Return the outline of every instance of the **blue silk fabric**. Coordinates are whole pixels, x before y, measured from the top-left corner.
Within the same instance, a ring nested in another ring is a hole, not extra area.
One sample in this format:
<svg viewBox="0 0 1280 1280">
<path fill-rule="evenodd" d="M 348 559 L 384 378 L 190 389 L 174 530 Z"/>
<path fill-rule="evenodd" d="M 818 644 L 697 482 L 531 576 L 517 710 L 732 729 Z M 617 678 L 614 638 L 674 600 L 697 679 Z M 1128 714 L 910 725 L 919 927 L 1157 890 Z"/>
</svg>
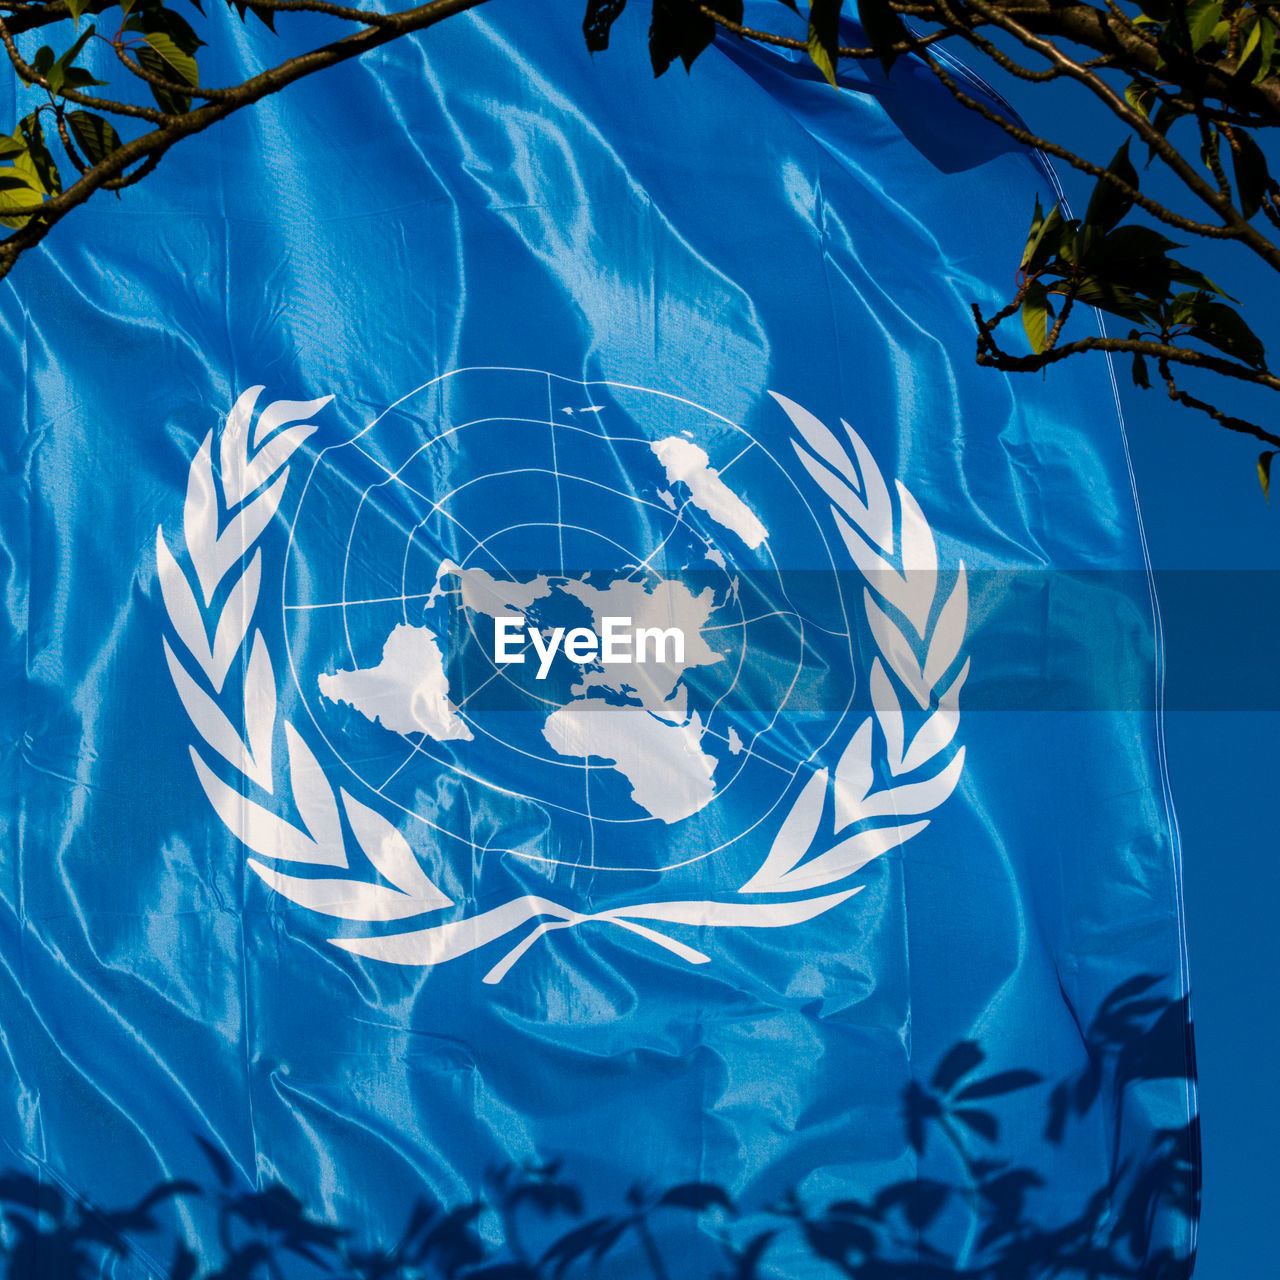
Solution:
<svg viewBox="0 0 1280 1280">
<path fill-rule="evenodd" d="M 1035 196 L 1054 200 L 1040 162 L 954 102 L 921 65 L 846 64 L 836 93 L 803 55 L 720 37 L 692 68 L 653 79 L 638 7 L 594 58 L 583 48 L 578 7 L 507 0 L 310 79 L 178 146 L 140 186 L 72 213 L 5 281 L 0 485 L 3 653 L 0 914 L 0 1164 L 5 1246 L 110 1212 L 179 1179 L 109 1247 L 85 1237 L 94 1275 L 164 1276 L 180 1240 L 210 1275 L 256 1230 L 282 1276 L 310 1276 L 406 1238 L 421 1274 L 588 1274 L 696 1277 L 731 1271 L 764 1277 L 1188 1275 L 1198 1179 L 1177 840 L 1160 755 L 1158 629 L 1123 436 L 1107 366 L 1072 361 L 1043 378 L 978 368 L 971 303 L 990 314 L 1008 299 Z M 511 615 L 514 584 L 686 580 L 687 596 L 736 610 L 712 661 L 690 672 L 669 718 L 604 674 L 588 698 L 560 662 L 550 689 L 487 668 L 490 615 L 458 593 L 462 567 L 486 569 Z M 329 26 L 263 28 L 218 13 L 203 79 L 228 84 Z M 401 686 L 368 699 L 338 678 L 385 663 L 398 634 Z M 572 707 L 588 702 L 613 725 L 612 758 Z M 424 1244 L 428 1222 L 451 1224 L 460 1254 Z M 451 686 L 432 706 L 425 673 L 438 656 Z M 646 735 L 682 735 L 658 771 Z M 255 528 L 233 520 L 270 491 Z M 748 20 L 791 21 L 776 3 Z"/>
</svg>

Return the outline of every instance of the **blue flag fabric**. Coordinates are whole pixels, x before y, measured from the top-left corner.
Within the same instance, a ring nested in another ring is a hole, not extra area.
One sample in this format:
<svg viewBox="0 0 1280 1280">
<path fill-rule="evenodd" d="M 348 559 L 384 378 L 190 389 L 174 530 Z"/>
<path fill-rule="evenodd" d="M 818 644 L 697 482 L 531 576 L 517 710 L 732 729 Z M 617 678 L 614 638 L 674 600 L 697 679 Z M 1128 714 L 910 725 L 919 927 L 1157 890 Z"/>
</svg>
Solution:
<svg viewBox="0 0 1280 1280">
<path fill-rule="evenodd" d="M 976 368 L 970 304 L 1001 306 L 1042 173 L 1033 158 L 959 108 L 922 67 L 848 68 L 835 94 L 805 57 L 720 37 L 690 74 L 651 79 L 639 13 L 626 13 L 607 55 L 587 56 L 573 9 L 492 5 L 307 82 L 182 146 L 136 190 L 79 211 L 21 263 L 4 290 L 10 428 L 3 434 L 3 870 L 0 874 L 0 1235 L 14 1275 L 440 1275 L 866 1277 L 1189 1276 L 1198 1183 L 1177 849 L 1159 750 L 1157 629 L 1114 390 L 1099 367 L 1055 369 L 1047 382 Z M 219 82 L 243 74 L 271 41 L 228 20 Z"/>
</svg>

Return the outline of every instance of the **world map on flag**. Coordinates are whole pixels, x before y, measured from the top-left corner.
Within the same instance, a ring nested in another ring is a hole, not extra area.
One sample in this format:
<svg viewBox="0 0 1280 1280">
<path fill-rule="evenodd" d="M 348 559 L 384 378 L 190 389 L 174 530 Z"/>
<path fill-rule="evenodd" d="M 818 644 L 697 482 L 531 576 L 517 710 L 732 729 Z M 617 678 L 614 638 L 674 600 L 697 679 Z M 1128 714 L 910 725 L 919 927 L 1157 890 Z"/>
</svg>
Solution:
<svg viewBox="0 0 1280 1280">
<path fill-rule="evenodd" d="M 795 734 L 813 752 L 829 736 L 845 706 L 816 717 L 837 672 L 851 670 L 852 633 L 838 592 L 797 592 L 769 535 L 769 510 L 785 481 L 777 464 L 749 435 L 700 408 L 647 392 L 589 387 L 530 371 L 468 371 L 413 395 L 342 448 L 344 475 L 361 474 L 361 485 L 330 494 L 323 454 L 296 523 L 287 576 L 286 615 L 298 689 L 322 732 L 363 783 L 429 823 L 459 777 L 499 791 L 506 819 L 488 845 L 547 856 L 546 827 L 520 834 L 524 802 L 559 810 L 553 858 L 576 864 L 644 867 L 654 856 L 635 847 L 638 834 L 706 815 L 709 852 L 738 838 L 775 805 L 796 772 Z M 308 539 L 334 536 L 336 502 L 346 532 L 341 558 L 307 553 Z M 626 626 L 627 661 L 608 661 L 610 627 Z M 496 391 L 504 398 L 500 413 L 473 406 Z M 816 520 L 804 534 L 830 557 Z M 575 635 L 588 637 L 589 652 L 571 651 Z M 783 553 L 798 556 L 790 530 Z M 465 442 L 467 470 L 456 466 Z"/>
</svg>

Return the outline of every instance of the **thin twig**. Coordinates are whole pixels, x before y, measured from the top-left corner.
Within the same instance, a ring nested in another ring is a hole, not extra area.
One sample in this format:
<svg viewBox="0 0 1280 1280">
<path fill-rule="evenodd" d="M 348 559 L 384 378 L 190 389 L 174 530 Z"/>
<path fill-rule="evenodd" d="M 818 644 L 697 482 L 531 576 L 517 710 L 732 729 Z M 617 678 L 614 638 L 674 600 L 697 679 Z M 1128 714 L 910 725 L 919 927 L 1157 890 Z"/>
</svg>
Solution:
<svg viewBox="0 0 1280 1280">
<path fill-rule="evenodd" d="M 65 119 L 65 111 L 55 109 L 56 129 L 70 160 L 79 173 L 83 175 L 90 167 L 80 156 L 72 141 Z"/>
<path fill-rule="evenodd" d="M 109 190 L 120 190 L 131 186 L 150 174 L 157 166 L 164 152 L 157 151 L 150 154 L 138 168 L 130 173 L 102 182 L 102 188 Z"/>
<path fill-rule="evenodd" d="M 1074 306 L 1076 299 L 1076 294 L 1073 288 L 1067 295 L 1056 320 L 1046 339 L 1046 349 L 1054 349 L 1064 326 Z"/>
<path fill-rule="evenodd" d="M 1225 413 L 1211 404 L 1196 397 L 1178 387 L 1166 359 L 1160 359 L 1157 363 L 1170 399 L 1187 407 L 1203 412 L 1219 425 L 1228 430 L 1248 435 L 1273 446 L 1280 447 L 1280 437 L 1269 432 L 1254 423 Z"/>
<path fill-rule="evenodd" d="M 1237 229 L 1195 221 L 1167 208 L 1100 166 L 1087 160 L 1068 149 L 1015 124 L 1002 114 L 965 92 L 935 58 L 927 54 L 922 56 L 927 66 L 960 104 L 980 115 L 1026 146 L 1056 157 L 1094 178 L 1107 181 L 1118 191 L 1157 219 L 1188 233 L 1213 239 L 1238 239 Z"/>
<path fill-rule="evenodd" d="M 972 308 L 980 330 L 980 346 L 979 363 L 1011 372 L 1036 372 L 1077 354 L 1090 351 L 1137 354 L 1174 362 L 1220 374 L 1280 393 L 1280 379 L 1268 372 L 1190 348 L 1150 340 L 1109 337 L 1087 337 L 1033 355 L 1015 356 L 1003 351 L 996 344 L 990 323 L 984 320 L 975 303 Z"/>
<path fill-rule="evenodd" d="M 1217 143 L 1212 130 L 1203 113 L 1195 112 L 1202 143 L 1202 153 L 1208 166 L 1218 185 L 1219 192 L 1228 200 L 1232 200 L 1232 189 L 1222 166 Z"/>
<path fill-rule="evenodd" d="M 1220 217 L 1236 238 L 1276 270 L 1280 272 L 1280 248 L 1247 221 L 1231 202 L 1199 176 L 1181 153 L 1141 113 L 1137 111 L 1101 77 L 1085 70 L 1051 41 L 1041 38 L 1013 20 L 1000 21 L 997 9 L 985 0 L 968 0 L 980 13 L 1087 88 L 1154 150 L 1190 191 L 1197 196 Z"/>
</svg>

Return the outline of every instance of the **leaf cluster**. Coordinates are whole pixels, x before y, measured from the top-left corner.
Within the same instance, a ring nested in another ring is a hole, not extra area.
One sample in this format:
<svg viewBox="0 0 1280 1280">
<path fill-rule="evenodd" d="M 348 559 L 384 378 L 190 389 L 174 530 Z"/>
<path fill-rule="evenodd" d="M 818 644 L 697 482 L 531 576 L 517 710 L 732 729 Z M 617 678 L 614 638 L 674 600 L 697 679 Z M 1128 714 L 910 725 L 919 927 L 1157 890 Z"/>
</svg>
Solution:
<svg viewBox="0 0 1280 1280">
<path fill-rule="evenodd" d="M 1258 84 L 1276 72 L 1277 25 L 1271 4 L 1240 3 L 1236 0 L 1140 0 L 1140 10 L 1132 21 L 1156 42 L 1159 69 L 1185 64 L 1191 59 L 1224 64 L 1229 75 Z"/>
<path fill-rule="evenodd" d="M 69 42 L 60 52 L 51 44 L 41 45 L 27 65 L 14 64 L 40 101 L 19 120 L 12 134 L 0 137 L 0 200 L 1 224 L 11 228 L 23 228 L 44 202 L 62 193 L 72 181 L 103 162 L 124 145 L 111 113 L 114 106 L 126 111 L 129 104 L 91 98 L 93 111 L 83 105 L 86 90 L 104 87 L 108 82 L 82 64 L 87 51 L 105 46 L 113 50 L 125 70 L 144 83 L 163 116 L 184 115 L 192 110 L 192 91 L 200 86 L 197 52 L 205 44 L 184 17 L 158 0 L 121 0 L 118 5 L 98 6 L 96 17 L 103 23 L 115 8 L 119 13 L 119 24 L 114 36 L 103 36 L 97 23 L 80 26 L 92 0 L 66 0 L 72 29 L 65 34 Z"/>
<path fill-rule="evenodd" d="M 1076 301 L 1143 326 L 1130 331 L 1131 338 L 1140 339 L 1146 331 L 1163 344 L 1190 337 L 1260 370 L 1266 370 L 1265 347 L 1230 302 L 1235 301 L 1208 277 L 1171 256 L 1180 246 L 1151 227 L 1133 224 L 1119 225 L 1133 207 L 1133 197 L 1103 178 L 1097 184 L 1083 219 L 1067 219 L 1058 203 L 1045 215 L 1038 200 L 1019 266 L 1025 281 L 1020 290 L 1022 323 L 1033 351 L 1039 354 L 1049 350 L 1060 334 L 1059 321 Z M 1139 188 L 1139 178 L 1129 158 L 1126 139 L 1106 171 L 1132 190 Z M 1134 353 L 1134 383 L 1150 387 L 1144 355 Z"/>
</svg>

